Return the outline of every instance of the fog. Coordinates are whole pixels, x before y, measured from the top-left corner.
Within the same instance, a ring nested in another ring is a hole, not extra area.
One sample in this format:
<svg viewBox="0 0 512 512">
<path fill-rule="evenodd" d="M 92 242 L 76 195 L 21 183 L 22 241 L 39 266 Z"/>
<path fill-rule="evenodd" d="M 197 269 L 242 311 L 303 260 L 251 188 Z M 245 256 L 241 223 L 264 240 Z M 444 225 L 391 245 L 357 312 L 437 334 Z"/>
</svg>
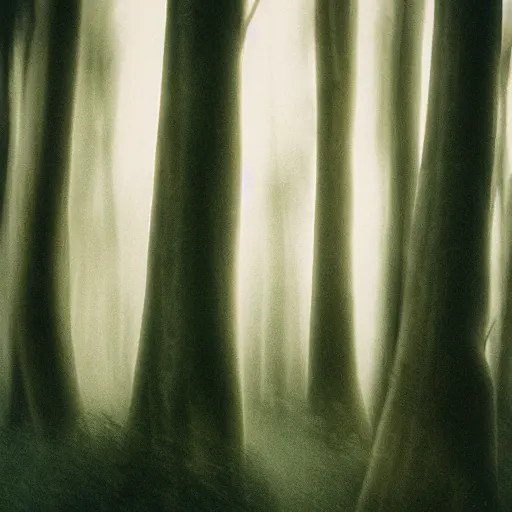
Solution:
<svg viewBox="0 0 512 512">
<path fill-rule="evenodd" d="M 69 204 L 71 324 L 80 391 L 85 404 L 124 418 L 129 403 L 144 300 L 150 215 L 153 186 L 166 9 L 166 0 L 153 0 L 143 5 L 137 0 L 84 1 L 71 157 L 70 200 Z M 296 395 L 304 397 L 307 367 L 315 187 L 316 109 L 313 1 L 307 0 L 262 0 L 248 29 L 241 59 L 242 174 L 237 278 L 239 362 L 244 383 L 248 377 L 255 334 L 266 340 L 269 316 L 277 305 L 281 308 L 286 342 L 287 380 Z M 392 1 L 360 0 L 358 9 L 355 117 L 353 140 L 353 256 L 356 354 L 360 382 L 366 403 L 371 392 L 379 303 L 380 273 L 383 262 L 387 215 L 386 199 L 389 156 L 378 143 L 379 104 L 377 91 L 380 78 L 378 60 L 383 58 L 383 42 L 377 37 L 378 23 L 391 15 Z M 22 79 L 21 43 L 16 48 L 12 79 L 17 92 L 12 99 L 14 105 L 11 177 L 8 186 L 7 222 L 3 229 L 3 277 L 9 283 L 16 282 L 16 259 L 23 249 L 22 225 L 26 198 L 30 190 L 30 160 L 36 156 L 26 151 L 37 132 L 44 64 L 44 33 L 36 30 L 36 45 L 29 62 L 25 86 Z M 433 1 L 427 0 L 423 42 L 420 141 L 424 130 L 432 32 Z M 285 259 L 284 288 L 276 293 L 271 266 L 276 254 Z M 491 282 L 491 322 L 497 311 L 499 274 L 494 264 Z M 285 226 L 282 246 L 277 248 L 271 234 L 280 214 Z M 9 352 L 7 345 L 2 345 L 3 389 L 7 389 Z M 499 247 L 498 217 L 493 219 L 493 262 Z M 7 308 L 2 308 L 2 329 L 7 328 Z M 9 292 L 1 297 L 7 305 L 13 290 L 7 285 Z"/>
<path fill-rule="evenodd" d="M 87 162 L 91 117 L 91 90 L 83 86 L 86 54 L 92 38 L 82 38 L 72 158 L 72 182 L 78 183 L 83 172 L 99 176 L 112 172 L 118 248 L 102 234 L 109 198 L 100 182 L 86 191 L 75 187 L 70 202 L 73 334 L 80 388 L 85 401 L 123 416 L 129 400 L 131 377 L 135 363 L 144 297 L 165 22 L 165 0 L 156 0 L 143 8 L 137 0 L 117 0 L 113 5 L 112 39 L 99 48 L 99 55 L 111 50 L 114 61 L 109 70 L 111 95 L 115 98 L 111 155 L 97 153 L 95 162 Z M 264 341 L 270 312 L 276 305 L 269 262 L 273 248 L 270 233 L 278 215 L 270 198 L 276 193 L 283 198 L 286 239 L 286 300 L 296 302 L 284 311 L 287 357 L 300 360 L 300 376 L 296 391 L 304 394 L 307 366 L 315 188 L 316 108 L 313 3 L 307 0 L 262 0 L 248 30 L 241 60 L 242 173 L 240 230 L 237 281 L 239 313 L 238 324 L 239 358 L 243 377 L 251 357 L 246 357 L 254 338 L 254 318 L 258 321 Z M 353 256 L 356 354 L 360 382 L 365 400 L 369 399 L 378 313 L 378 298 L 386 221 L 386 183 L 389 159 L 377 142 L 379 59 L 381 46 L 377 36 L 377 21 L 391 13 L 391 2 L 384 2 L 377 10 L 372 0 L 362 0 L 358 12 L 355 117 L 353 140 Z M 422 126 L 425 119 L 433 10 L 431 1 L 427 10 L 423 61 Z M 103 3 L 98 0 L 85 4 L 84 23 L 100 24 Z M 119 345 L 126 355 L 130 371 L 120 372 L 119 361 L 109 358 L 106 347 Z M 117 255 L 120 276 L 118 284 L 106 281 L 113 250 Z M 96 128 L 96 145 L 106 138 L 105 127 Z M 94 115 L 108 124 L 101 106 Z M 121 373 L 126 377 L 116 381 L 112 376 Z M 119 295 L 110 289 L 119 285 Z M 295 293 L 290 288 L 295 279 Z M 113 330 L 112 322 L 120 324 Z"/>
</svg>

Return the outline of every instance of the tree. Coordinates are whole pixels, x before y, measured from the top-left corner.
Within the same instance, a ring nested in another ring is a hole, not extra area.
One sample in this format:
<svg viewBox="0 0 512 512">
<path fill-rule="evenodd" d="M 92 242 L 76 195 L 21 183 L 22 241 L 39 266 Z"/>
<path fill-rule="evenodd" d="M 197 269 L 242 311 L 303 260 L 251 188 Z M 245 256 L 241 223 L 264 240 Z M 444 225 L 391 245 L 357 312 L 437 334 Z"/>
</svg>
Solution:
<svg viewBox="0 0 512 512">
<path fill-rule="evenodd" d="M 130 418 L 131 427 L 156 451 L 171 443 L 170 451 L 189 457 L 199 470 L 213 463 L 231 460 L 241 449 L 241 403 L 235 352 L 235 261 L 238 215 L 239 122 L 238 118 L 239 58 L 242 24 L 242 1 L 211 2 L 174 0 L 168 3 L 156 169 L 151 222 L 146 296 Z"/>
<path fill-rule="evenodd" d="M 8 152 L 10 136 L 10 107 L 9 96 L 10 72 L 14 34 L 14 28 L 15 22 L 12 5 L 7 1 L 1 8 L 0 43 L 0 212 L 3 211 L 3 201 L 7 174 Z"/>
<path fill-rule="evenodd" d="M 310 328 L 310 366 L 308 396 L 313 413 L 323 419 L 328 428 L 347 436 L 353 433 L 363 438 L 367 437 L 367 422 L 356 375 L 354 345 L 351 263 L 351 220 L 352 215 L 351 186 L 351 154 L 353 113 L 354 43 L 356 12 L 355 2 L 316 1 L 317 100 L 317 177 L 314 236 L 313 281 Z"/>
<path fill-rule="evenodd" d="M 58 255 L 60 248 L 64 247 L 64 259 L 67 259 L 67 232 L 61 227 L 67 194 L 68 168 L 80 14 L 80 1 L 54 0 L 47 5 L 47 42 L 45 98 L 41 122 L 40 140 L 35 142 L 33 150 L 37 156 L 34 160 L 32 194 L 19 235 L 23 239 L 17 293 L 15 300 L 12 333 L 14 365 L 11 399 L 11 420 L 28 422 L 36 432 L 46 435 L 54 435 L 64 432 L 73 425 L 79 410 L 79 404 L 71 341 L 67 300 L 59 285 L 59 278 L 65 283 L 69 280 L 67 260 L 60 266 Z M 60 269 L 65 269 L 62 277 Z"/>
<path fill-rule="evenodd" d="M 499 281 L 501 285 L 498 293 L 500 297 L 496 318 L 492 319 L 489 338 L 490 338 L 491 373 L 497 383 L 497 375 L 503 339 L 504 320 L 508 287 L 507 280 L 509 249 L 508 228 L 508 214 L 509 210 L 507 182 L 508 166 L 507 143 L 507 125 L 508 111 L 507 106 L 508 86 L 510 71 L 510 62 L 512 47 L 512 33 L 505 25 L 502 37 L 502 47 L 499 70 L 498 115 L 495 149 L 495 156 L 491 194 L 491 212 L 498 221 L 499 237 L 500 242 L 498 252 L 497 266 L 499 270 Z M 512 9 L 512 5 L 508 5 L 508 10 Z M 503 18 L 507 18 L 505 12 Z"/>
<path fill-rule="evenodd" d="M 285 230 L 285 215 L 283 199 L 284 190 L 279 157 L 275 147 L 271 158 L 271 171 L 274 175 L 271 179 L 267 209 L 268 226 L 267 253 L 265 258 L 266 278 L 264 300 L 265 304 L 264 311 L 265 330 L 264 345 L 262 395 L 263 400 L 273 406 L 281 406 L 288 397 L 286 381 L 286 277 Z"/>
<path fill-rule="evenodd" d="M 510 474 L 512 446 L 512 345 L 510 341 L 512 337 L 512 273 L 511 256 L 509 251 L 504 271 L 504 290 L 502 310 L 503 322 L 501 330 L 501 337 L 498 349 L 496 380 L 497 432 L 498 452 L 498 472 L 500 479 L 500 489 L 503 500 L 509 507 L 512 502 L 512 495 L 507 484 L 510 479 Z M 510 251 L 512 236 L 512 185 L 510 177 L 507 182 L 508 198 L 503 208 L 507 215 L 502 221 L 506 225 L 504 242 Z"/>
<path fill-rule="evenodd" d="M 0 6 L 0 216 L 3 212 L 7 176 L 8 154 L 11 136 L 11 103 L 9 98 L 11 93 L 11 73 L 15 38 L 21 34 L 23 26 L 27 32 L 25 42 L 28 47 L 34 21 L 34 6 L 32 0 L 12 0 Z"/>
<path fill-rule="evenodd" d="M 396 358 L 390 387 L 378 429 L 368 470 L 358 505 L 358 511 L 385 510 L 497 510 L 493 392 L 484 352 L 488 288 L 489 211 L 495 129 L 496 77 L 500 50 L 501 22 L 501 1 L 469 2 L 441 0 L 435 3 L 433 50 L 425 143 L 413 222 L 406 276 L 404 302 Z"/>
<path fill-rule="evenodd" d="M 20 4 L 17 2 L 5 2 L 0 8 L 0 223 L 3 229 L 6 229 L 3 221 L 4 215 L 7 177 L 8 173 L 9 149 L 11 142 L 11 127 L 12 107 L 10 99 L 11 91 L 11 75 L 14 45 L 16 29 L 19 25 L 18 18 Z M 19 381 L 19 361 L 14 357 L 11 374 L 5 380 L 9 380 L 9 377 L 14 378 L 15 382 Z M 2 355 L 7 359 L 7 349 Z M 4 372 L 7 373 L 7 368 L 4 368 Z M 8 301 L 6 300 L 4 304 L 4 308 Z"/>
<path fill-rule="evenodd" d="M 381 94 L 382 116 L 380 124 L 383 128 L 382 143 L 390 153 L 389 193 L 388 198 L 389 211 L 387 241 L 387 256 L 385 262 L 383 285 L 381 330 L 375 383 L 370 411 L 372 427 L 376 429 L 389 385 L 389 379 L 394 359 L 401 313 L 408 240 L 413 209 L 418 160 L 419 99 L 420 93 L 422 28 L 424 5 L 422 1 L 393 0 L 393 24 L 390 28 L 387 17 L 382 23 L 382 36 L 380 40 L 384 42 L 390 39 L 390 48 L 384 50 L 381 75 Z"/>
<path fill-rule="evenodd" d="M 88 391 L 93 395 L 94 406 L 103 399 L 103 408 L 118 409 L 125 413 L 129 406 L 120 399 L 120 389 L 126 389 L 129 382 L 129 365 L 121 334 L 121 313 L 119 248 L 114 185 L 113 143 L 116 111 L 116 90 L 118 74 L 116 35 L 113 19 L 113 1 L 89 0 L 83 6 L 81 27 L 78 78 L 76 90 L 75 123 L 73 137 L 73 173 L 70 180 L 70 224 L 72 234 L 70 248 L 72 256 L 71 271 L 76 285 L 71 289 L 77 357 L 81 362 L 84 376 L 91 382 L 81 388 L 85 406 L 90 399 Z"/>
</svg>

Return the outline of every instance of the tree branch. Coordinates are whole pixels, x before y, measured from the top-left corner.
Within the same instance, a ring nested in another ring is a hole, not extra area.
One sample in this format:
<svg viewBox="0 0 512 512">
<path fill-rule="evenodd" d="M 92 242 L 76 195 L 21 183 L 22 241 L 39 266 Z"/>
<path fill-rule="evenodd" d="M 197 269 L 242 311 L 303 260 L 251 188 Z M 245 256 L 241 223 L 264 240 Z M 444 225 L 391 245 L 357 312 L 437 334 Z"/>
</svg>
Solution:
<svg viewBox="0 0 512 512">
<path fill-rule="evenodd" d="M 251 8 L 244 23 L 242 30 L 242 33 L 241 42 L 243 46 L 245 40 L 248 28 L 251 22 L 260 3 L 260 0 L 254 0 L 252 4 Z"/>
</svg>

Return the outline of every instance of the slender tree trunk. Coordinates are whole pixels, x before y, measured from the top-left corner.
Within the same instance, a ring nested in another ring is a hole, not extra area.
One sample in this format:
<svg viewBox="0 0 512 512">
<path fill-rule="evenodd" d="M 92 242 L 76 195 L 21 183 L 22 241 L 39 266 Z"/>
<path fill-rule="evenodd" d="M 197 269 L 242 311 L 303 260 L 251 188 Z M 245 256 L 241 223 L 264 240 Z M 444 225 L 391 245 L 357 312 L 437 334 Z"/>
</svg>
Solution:
<svg viewBox="0 0 512 512">
<path fill-rule="evenodd" d="M 501 298 L 498 314 L 498 328 L 494 330 L 497 340 L 495 363 L 495 381 L 497 416 L 498 472 L 498 479 L 500 486 L 500 495 L 504 509 L 510 509 L 512 505 L 512 491 L 509 484 L 512 480 L 512 295 L 512 253 L 511 249 L 512 241 L 512 179 L 507 176 L 509 172 L 508 164 L 507 137 L 507 106 L 508 88 L 512 42 L 509 35 L 504 38 L 500 74 L 500 110 L 497 141 L 496 146 L 496 160 L 493 191 L 497 194 L 500 200 L 500 229 L 501 233 L 499 257 L 500 275 L 502 279 Z"/>
<path fill-rule="evenodd" d="M 394 359 L 402 309 L 404 281 L 409 234 L 413 209 L 418 162 L 419 99 L 420 95 L 422 30 L 424 9 L 423 1 L 394 0 L 394 26 L 391 30 L 390 64 L 385 58 L 381 76 L 383 92 L 382 99 L 384 103 L 381 124 L 385 127 L 384 142 L 390 149 L 391 156 L 390 160 L 389 193 L 388 199 L 389 211 L 387 245 L 387 257 L 385 262 L 382 305 L 381 331 L 376 376 L 370 415 L 372 426 L 376 430 L 389 385 L 389 380 Z M 389 32 L 389 23 L 383 23 L 383 28 Z M 384 32 L 383 41 L 390 37 Z"/>
<path fill-rule="evenodd" d="M 113 176 L 113 141 L 116 109 L 117 61 L 112 0 L 88 0 L 82 16 L 80 60 L 76 116 L 82 122 L 76 123 L 73 173 L 70 186 L 70 220 L 72 234 L 72 271 L 78 285 L 73 287 L 73 305 L 77 343 L 77 353 L 81 364 L 78 369 L 80 383 L 84 382 L 83 390 L 84 400 L 93 398 L 94 406 L 125 415 L 130 406 L 120 390 L 129 388 L 129 366 L 125 343 L 121 333 L 121 293 L 118 233 Z"/>
<path fill-rule="evenodd" d="M 18 357 L 24 396 L 21 400 L 28 404 L 29 424 L 41 434 L 53 435 L 64 431 L 72 425 L 78 414 L 78 395 L 72 350 L 68 308 L 61 315 L 60 306 L 67 301 L 61 294 L 60 280 L 65 283 L 69 278 L 67 261 L 62 266 L 65 276 L 57 274 L 61 267 L 58 263 L 59 253 L 62 247 L 67 260 L 67 237 L 61 223 L 66 216 L 63 198 L 67 198 L 68 166 L 74 93 L 80 9 L 79 1 L 54 0 L 48 6 L 48 50 L 46 99 L 42 116 L 42 137 L 40 155 L 35 161 L 33 199 L 27 214 L 26 246 L 22 257 L 19 292 L 15 305 L 15 318 L 12 324 L 15 365 Z M 11 403 L 11 409 L 18 409 L 18 403 Z M 13 398 L 20 394 L 12 393 Z"/>
<path fill-rule="evenodd" d="M 2 216 L 4 208 L 7 175 L 8 155 L 11 134 L 10 125 L 12 107 L 10 100 L 11 88 L 10 84 L 15 37 L 19 34 L 25 20 L 26 40 L 26 46 L 28 46 L 34 22 L 34 9 L 33 0 L 5 0 L 0 7 L 0 216 Z"/>
<path fill-rule="evenodd" d="M 238 220 L 239 166 L 239 53 L 243 5 L 241 1 L 222 0 L 206 3 L 200 0 L 173 0 L 168 3 L 166 35 L 155 183 L 152 212 L 146 297 L 131 411 L 131 426 L 145 438 L 145 442 L 160 450 L 163 443 L 174 442 L 174 453 L 181 449 L 199 469 L 240 453 L 242 437 L 240 391 L 235 352 L 235 256 Z"/>
<path fill-rule="evenodd" d="M 261 294 L 264 284 L 263 265 L 256 261 L 253 268 L 254 272 L 254 280 L 248 285 L 246 289 L 253 289 L 257 290 L 255 298 L 249 302 L 247 307 L 248 313 L 246 316 L 247 322 L 247 326 L 245 334 L 244 353 L 244 393 L 248 406 L 252 408 L 255 405 L 260 403 L 261 397 L 261 385 L 263 369 L 262 366 L 262 351 L 264 335 L 263 312 L 263 297 Z"/>
<path fill-rule="evenodd" d="M 273 159 L 272 171 L 274 176 L 270 185 L 268 212 L 267 277 L 266 313 L 264 360 L 264 375 L 263 400 L 271 406 L 282 406 L 287 397 L 286 376 L 286 287 L 285 274 L 286 270 L 285 249 L 284 245 L 285 241 L 285 216 L 283 200 L 284 189 L 281 176 L 282 171 L 276 150 Z"/>
<path fill-rule="evenodd" d="M 512 506 L 512 491 L 509 484 L 512 480 L 512 344 L 512 267 L 509 253 L 504 274 L 504 292 L 502 306 L 503 322 L 501 332 L 501 338 L 498 350 L 496 380 L 497 425 L 498 445 L 498 472 L 500 479 L 500 492 L 504 504 L 507 510 Z M 509 195 L 505 210 L 508 216 L 502 221 L 506 226 L 506 243 L 510 251 L 512 236 L 512 190 L 509 178 L 508 189 Z"/>
<path fill-rule="evenodd" d="M 299 314 L 300 308 L 300 286 L 299 279 L 300 267 L 297 254 L 296 245 L 296 234 L 293 229 L 292 222 L 286 224 L 287 229 L 285 245 L 285 260 L 287 263 L 285 271 L 286 293 L 286 336 L 287 340 L 286 361 L 286 371 L 288 395 L 295 402 L 304 402 L 305 392 L 305 372 L 304 355 L 302 349 L 301 339 L 300 318 Z M 290 207 L 290 201 L 287 201 L 287 207 L 286 209 L 289 218 L 294 213 Z"/>
<path fill-rule="evenodd" d="M 6 182 L 7 176 L 8 154 L 10 139 L 10 125 L 11 109 L 9 95 L 10 97 L 10 74 L 15 28 L 15 19 L 13 7 L 7 1 L 0 9 L 0 116 L 0 215 L 3 214 Z"/>
<path fill-rule="evenodd" d="M 5 234 L 6 229 L 5 220 L 7 204 L 6 198 L 8 171 L 11 147 L 11 123 L 13 116 L 13 106 L 11 101 L 14 48 L 16 38 L 23 34 L 25 39 L 23 43 L 24 70 L 25 72 L 28 59 L 28 52 L 34 24 L 34 6 L 31 0 L 15 0 L 4 3 L 0 9 L 0 224 Z M 2 417 L 8 424 L 21 426 L 28 418 L 28 404 L 23 392 L 19 357 L 15 353 L 10 359 L 6 351 L 12 351 L 8 341 L 4 338 L 5 348 L 2 354 L 5 358 L 5 365 L 10 364 L 10 372 L 4 367 L 5 374 L 3 378 L 5 383 L 10 382 L 6 386 L 8 393 L 13 395 L 6 399 L 6 410 Z M 3 288 L 2 292 L 5 298 L 4 309 L 4 322 L 7 322 L 8 316 L 9 302 L 7 290 Z M 11 403 L 16 405 L 16 410 L 11 410 Z M 7 281 L 4 281 L 2 287 L 8 287 Z"/>
<path fill-rule="evenodd" d="M 498 254 L 499 282 L 501 283 L 499 291 L 500 299 L 495 318 L 490 319 L 491 328 L 489 337 L 491 341 L 490 360 L 491 372 L 496 384 L 499 384 L 497 375 L 501 350 L 506 309 L 506 298 L 508 294 L 508 285 L 507 278 L 510 241 L 508 231 L 508 209 L 510 205 L 507 198 L 510 191 L 507 188 L 508 163 L 507 150 L 507 111 L 508 83 L 510 71 L 511 46 L 512 42 L 509 37 L 504 37 L 502 44 L 502 52 L 499 71 L 498 114 L 497 130 L 495 148 L 495 158 L 491 194 L 491 219 L 497 215 L 500 235 Z"/>
<path fill-rule="evenodd" d="M 353 111 L 354 66 L 356 3 L 352 1 L 341 2 L 318 0 L 316 6 L 317 98 L 317 173 L 312 296 L 310 338 L 309 402 L 314 414 L 323 418 L 329 428 L 344 436 L 355 434 L 362 438 L 368 437 L 368 429 L 355 366 L 351 258 L 352 199 L 351 162 Z"/>
<path fill-rule="evenodd" d="M 433 51 L 425 145 L 414 216 L 400 332 L 392 380 L 377 433 L 370 463 L 357 510 L 432 511 L 497 510 L 495 427 L 492 386 L 484 354 L 488 288 L 489 212 L 495 129 L 496 80 L 501 38 L 501 1 L 465 2 L 458 0 L 437 0 L 435 6 Z"/>
</svg>

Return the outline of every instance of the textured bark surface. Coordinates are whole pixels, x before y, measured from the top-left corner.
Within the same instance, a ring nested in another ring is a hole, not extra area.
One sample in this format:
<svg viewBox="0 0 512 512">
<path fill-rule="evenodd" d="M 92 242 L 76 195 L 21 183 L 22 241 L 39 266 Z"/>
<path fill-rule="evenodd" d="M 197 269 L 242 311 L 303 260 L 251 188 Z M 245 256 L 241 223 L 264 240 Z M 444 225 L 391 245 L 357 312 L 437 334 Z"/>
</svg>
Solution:
<svg viewBox="0 0 512 512">
<path fill-rule="evenodd" d="M 241 403 L 235 349 L 235 255 L 238 232 L 239 178 L 239 48 L 242 19 L 242 2 L 224 0 L 208 4 L 199 0 L 175 0 L 168 3 L 163 76 L 154 193 L 152 211 L 146 295 L 130 422 L 158 451 L 160 443 L 174 442 L 174 450 L 182 449 L 197 467 L 220 462 L 221 458 L 241 448 Z"/>
<path fill-rule="evenodd" d="M 436 510 L 443 511 L 498 510 L 496 473 L 495 424 L 492 386 L 484 354 L 488 288 L 489 212 L 495 129 L 496 80 L 501 38 L 501 2 L 497 0 L 484 3 L 440 0 L 435 3 L 433 50 L 425 145 L 415 210 L 405 288 L 404 307 L 392 380 L 377 433 L 370 463 L 358 506 L 358 512 L 384 510 L 406 511 Z"/>
</svg>

